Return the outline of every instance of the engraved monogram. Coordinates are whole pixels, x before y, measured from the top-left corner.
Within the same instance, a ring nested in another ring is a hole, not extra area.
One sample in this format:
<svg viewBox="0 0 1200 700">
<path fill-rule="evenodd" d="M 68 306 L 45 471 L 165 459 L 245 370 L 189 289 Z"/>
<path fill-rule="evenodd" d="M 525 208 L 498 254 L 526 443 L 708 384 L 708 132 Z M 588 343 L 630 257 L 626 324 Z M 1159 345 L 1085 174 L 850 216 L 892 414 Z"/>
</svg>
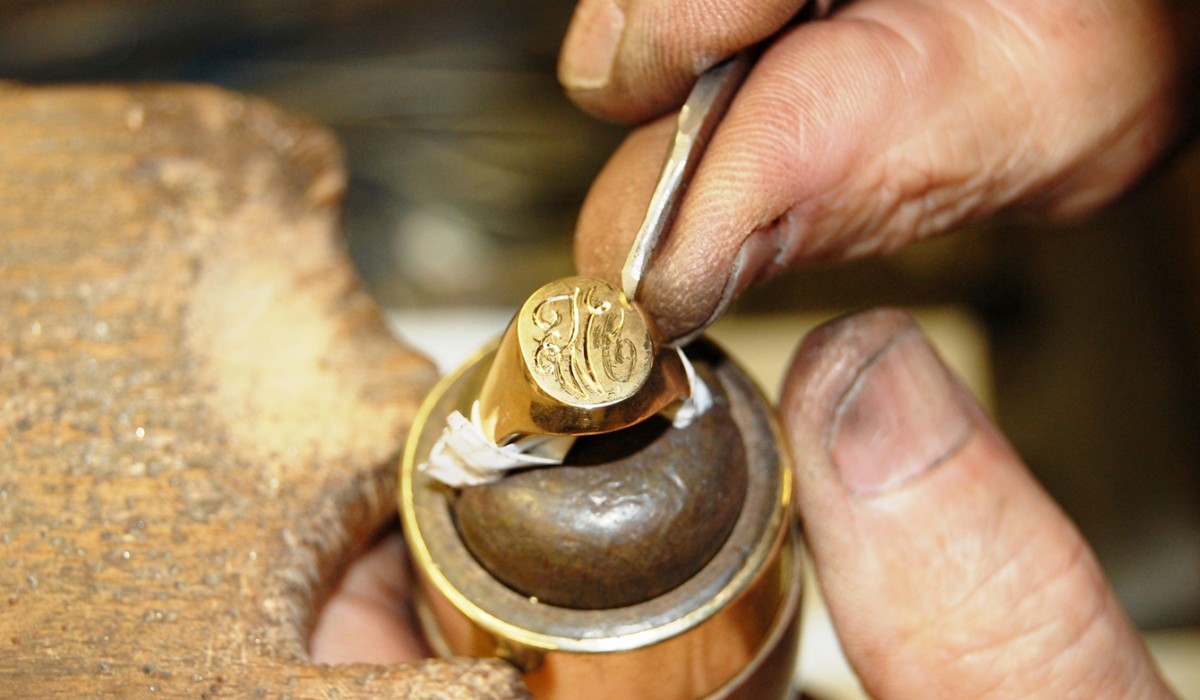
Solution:
<svg viewBox="0 0 1200 700">
<path fill-rule="evenodd" d="M 649 338 L 638 312 L 631 307 L 622 304 L 619 291 L 604 283 L 586 278 L 573 278 L 552 290 L 543 288 L 546 293 L 526 307 L 526 313 L 529 367 L 540 385 L 555 394 L 562 393 L 578 402 L 601 403 L 628 395 L 639 387 L 648 371 Z"/>
</svg>

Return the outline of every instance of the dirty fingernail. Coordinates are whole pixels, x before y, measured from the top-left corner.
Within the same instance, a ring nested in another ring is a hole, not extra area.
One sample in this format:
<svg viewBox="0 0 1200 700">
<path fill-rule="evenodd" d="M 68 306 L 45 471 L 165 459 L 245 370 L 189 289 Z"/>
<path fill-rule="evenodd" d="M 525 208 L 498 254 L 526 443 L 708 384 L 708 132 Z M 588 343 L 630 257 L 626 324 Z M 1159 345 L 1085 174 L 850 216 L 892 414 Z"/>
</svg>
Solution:
<svg viewBox="0 0 1200 700">
<path fill-rule="evenodd" d="M 784 269 L 795 253 L 795 249 L 801 240 L 801 230 L 789 214 L 771 227 L 755 230 L 743 240 L 731 265 L 723 288 L 708 318 L 695 328 L 683 334 L 677 342 L 684 344 L 696 338 L 709 326 L 717 321 L 728 309 L 736 298 L 752 284 L 766 281 Z"/>
<path fill-rule="evenodd" d="M 852 493 L 867 495 L 890 491 L 932 468 L 956 452 L 967 441 L 972 429 L 966 394 L 919 331 L 914 328 L 902 332 L 864 363 L 849 388 L 837 403 L 827 443 L 830 457 L 844 484 Z"/>
<path fill-rule="evenodd" d="M 569 90 L 593 90 L 605 87 L 610 81 L 625 22 L 624 14 L 614 0 L 583 0 L 577 8 L 566 35 L 562 49 L 558 70 L 560 82 Z"/>
</svg>

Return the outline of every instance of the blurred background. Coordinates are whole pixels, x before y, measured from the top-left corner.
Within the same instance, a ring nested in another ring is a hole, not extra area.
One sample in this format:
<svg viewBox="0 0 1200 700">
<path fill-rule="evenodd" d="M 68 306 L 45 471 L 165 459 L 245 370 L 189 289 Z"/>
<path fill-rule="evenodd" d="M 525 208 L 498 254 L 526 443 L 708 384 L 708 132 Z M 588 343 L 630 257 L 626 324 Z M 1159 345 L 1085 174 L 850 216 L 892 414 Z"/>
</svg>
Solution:
<svg viewBox="0 0 1200 700">
<path fill-rule="evenodd" d="M 5 3 L 0 10 L 0 77 L 30 83 L 113 81 L 209 82 L 268 98 L 330 125 L 345 145 L 351 176 L 344 221 L 348 249 L 379 303 L 398 312 L 514 308 L 540 283 L 572 272 L 570 230 L 588 184 L 624 131 L 587 117 L 567 102 L 553 76 L 556 56 L 572 3 L 537 0 L 488 1 L 268 0 L 217 3 L 197 0 L 49 0 Z M 828 314 L 878 303 L 955 309 L 970 317 L 983 337 L 995 416 L 1037 475 L 1084 530 L 1133 619 L 1145 630 L 1200 625 L 1200 149 L 1193 147 L 1129 198 L 1079 224 L 1052 228 L 1006 225 L 967 230 L 885 260 L 799 271 L 749 295 L 735 310 L 742 317 Z"/>
</svg>

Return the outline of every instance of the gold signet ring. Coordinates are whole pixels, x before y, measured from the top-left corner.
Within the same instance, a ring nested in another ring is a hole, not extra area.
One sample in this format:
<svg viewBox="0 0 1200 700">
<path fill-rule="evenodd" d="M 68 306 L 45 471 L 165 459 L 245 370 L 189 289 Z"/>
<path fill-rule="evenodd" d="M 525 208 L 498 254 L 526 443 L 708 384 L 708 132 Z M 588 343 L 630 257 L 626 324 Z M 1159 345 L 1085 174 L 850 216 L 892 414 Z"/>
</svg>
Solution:
<svg viewBox="0 0 1200 700">
<path fill-rule="evenodd" d="M 621 289 L 599 279 L 579 275 L 549 283 L 533 294 L 506 329 L 479 397 L 479 416 L 484 435 L 500 446 L 515 436 L 532 434 L 579 435 L 614 431 L 647 419 L 691 392 L 688 374 L 677 348 L 662 346 L 645 314 L 635 301 L 654 253 L 673 221 L 683 194 L 709 140 L 751 65 L 752 55 L 746 51 L 707 72 L 696 82 L 678 116 L 675 134 L 645 216 L 623 268 Z"/>
<path fill-rule="evenodd" d="M 530 434 L 579 435 L 608 432 L 632 425 L 653 415 L 689 393 L 688 375 L 676 347 L 661 346 L 644 312 L 618 288 L 597 278 L 577 276 L 554 281 L 538 289 L 525 303 L 505 331 L 479 395 L 479 417 L 484 434 L 499 446 L 517 436 Z"/>
</svg>

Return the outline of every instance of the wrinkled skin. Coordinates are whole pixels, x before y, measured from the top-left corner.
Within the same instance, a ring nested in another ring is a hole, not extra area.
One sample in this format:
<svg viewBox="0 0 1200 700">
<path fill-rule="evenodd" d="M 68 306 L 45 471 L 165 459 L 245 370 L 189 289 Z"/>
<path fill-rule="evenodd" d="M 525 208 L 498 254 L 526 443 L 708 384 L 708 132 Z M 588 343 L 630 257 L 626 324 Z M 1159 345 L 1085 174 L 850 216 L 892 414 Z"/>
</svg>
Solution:
<svg viewBox="0 0 1200 700">
<path fill-rule="evenodd" d="M 733 297 L 752 282 L 801 263 L 885 253 L 963 223 L 1003 212 L 1061 217 L 1089 211 L 1125 190 L 1178 137 L 1187 77 L 1176 50 L 1196 44 L 1170 30 L 1170 15 L 1158 3 L 1141 0 L 1078 2 L 1072 0 L 854 0 L 841 5 L 830 20 L 789 28 L 771 44 L 742 88 L 710 146 L 683 203 L 679 217 L 650 272 L 642 300 L 668 335 L 682 336 L 711 321 Z M 569 91 L 580 104 L 601 115 L 640 120 L 680 101 L 697 68 L 777 30 L 776 16 L 742 0 L 710 0 L 702 12 L 679 0 L 587 0 L 577 11 L 577 20 L 592 6 L 625 6 L 625 35 L 606 85 Z M 615 279 L 648 200 L 672 125 L 667 117 L 636 131 L 612 158 L 593 186 L 578 225 L 576 256 L 581 273 Z M 575 24 L 569 32 L 559 74 L 568 73 L 574 48 L 594 46 Z M 712 18 L 729 15 L 730 24 L 717 24 Z"/>
<path fill-rule="evenodd" d="M 588 196 L 576 232 L 579 271 L 615 281 L 653 186 L 671 128 L 670 119 L 697 73 L 735 51 L 774 36 L 713 139 L 671 232 L 645 283 L 642 299 L 666 334 L 683 338 L 706 326 L 747 286 L 788 267 L 886 253 L 960 224 L 998 215 L 1056 218 L 1087 213 L 1122 194 L 1184 137 L 1192 116 L 1200 23 L 1193 3 L 1146 0 L 848 0 L 826 20 L 780 30 L 801 4 L 793 0 L 582 0 L 566 36 L 559 77 L 579 105 L 606 118 L 642 122 L 607 164 Z M 797 352 L 784 387 L 780 415 L 793 445 L 820 446 L 795 453 L 800 514 L 844 651 L 875 698 L 1160 697 L 1170 696 L 1081 537 L 903 312 L 883 309 L 838 319 L 812 333 Z M 313 656 L 328 661 L 398 661 L 421 651 L 400 600 L 405 594 L 400 544 L 390 539 L 359 563 L 326 611 L 313 640 Z"/>
</svg>

